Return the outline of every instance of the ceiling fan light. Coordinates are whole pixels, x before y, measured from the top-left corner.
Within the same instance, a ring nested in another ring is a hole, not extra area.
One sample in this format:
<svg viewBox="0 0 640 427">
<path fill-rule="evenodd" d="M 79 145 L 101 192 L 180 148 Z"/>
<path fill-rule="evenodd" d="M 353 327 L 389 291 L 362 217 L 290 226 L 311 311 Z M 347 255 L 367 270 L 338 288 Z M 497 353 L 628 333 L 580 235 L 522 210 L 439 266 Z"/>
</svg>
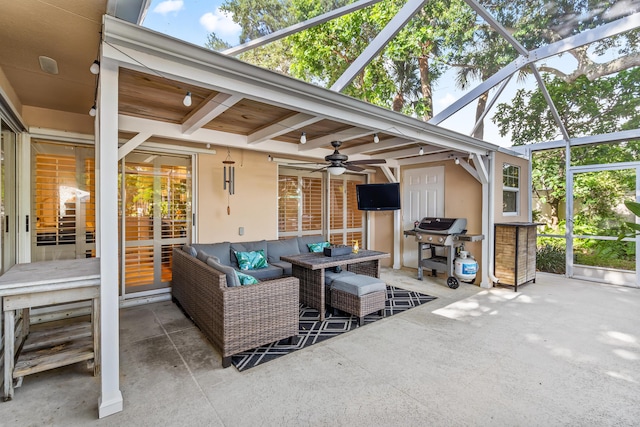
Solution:
<svg viewBox="0 0 640 427">
<path fill-rule="evenodd" d="M 346 170 L 346 168 L 341 166 L 329 166 L 327 169 L 328 172 L 332 175 L 339 175 L 343 174 Z"/>
</svg>

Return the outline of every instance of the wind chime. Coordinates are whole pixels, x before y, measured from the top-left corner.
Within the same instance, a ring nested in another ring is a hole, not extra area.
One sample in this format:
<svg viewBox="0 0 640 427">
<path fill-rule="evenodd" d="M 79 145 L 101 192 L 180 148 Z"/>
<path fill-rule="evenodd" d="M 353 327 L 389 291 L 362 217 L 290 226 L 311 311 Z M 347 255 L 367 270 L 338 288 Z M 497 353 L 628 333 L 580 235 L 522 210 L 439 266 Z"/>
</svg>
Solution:
<svg viewBox="0 0 640 427">
<path fill-rule="evenodd" d="M 227 150 L 227 156 L 223 162 L 223 189 L 226 190 L 228 189 L 228 199 L 227 214 L 230 215 L 230 196 L 234 194 L 234 189 L 235 167 L 233 166 L 236 162 L 231 159 L 229 147 Z"/>
</svg>

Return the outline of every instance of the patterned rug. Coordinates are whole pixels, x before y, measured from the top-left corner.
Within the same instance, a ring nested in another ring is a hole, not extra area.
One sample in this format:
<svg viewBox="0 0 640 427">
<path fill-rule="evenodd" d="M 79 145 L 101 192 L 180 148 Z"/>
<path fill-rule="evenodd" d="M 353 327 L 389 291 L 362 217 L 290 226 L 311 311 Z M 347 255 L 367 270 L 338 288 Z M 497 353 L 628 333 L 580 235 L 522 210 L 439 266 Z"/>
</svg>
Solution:
<svg viewBox="0 0 640 427">
<path fill-rule="evenodd" d="M 318 321 L 318 311 L 301 304 L 300 309 L 300 317 L 298 341 L 295 345 L 287 345 L 287 340 L 283 340 L 263 346 L 232 356 L 232 363 L 240 372 L 282 356 L 334 337 L 354 329 L 358 328 L 357 318 L 341 312 L 337 316 L 332 315 L 332 310 L 327 310 L 324 321 Z M 391 316 L 437 299 L 435 297 L 390 286 L 387 286 L 387 296 L 385 316 Z M 376 313 L 365 316 L 365 326 L 383 318 Z"/>
</svg>

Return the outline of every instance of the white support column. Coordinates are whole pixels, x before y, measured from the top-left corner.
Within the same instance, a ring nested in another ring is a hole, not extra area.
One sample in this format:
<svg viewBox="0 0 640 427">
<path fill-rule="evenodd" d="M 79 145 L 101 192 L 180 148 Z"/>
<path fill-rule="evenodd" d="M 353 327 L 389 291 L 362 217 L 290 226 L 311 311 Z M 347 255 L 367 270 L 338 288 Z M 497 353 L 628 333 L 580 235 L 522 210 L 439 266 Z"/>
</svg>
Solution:
<svg viewBox="0 0 640 427">
<path fill-rule="evenodd" d="M 393 261 L 392 269 L 397 270 L 401 268 L 401 239 L 403 236 L 401 210 L 395 210 L 393 219 L 394 223 Z M 394 180 L 390 182 L 400 182 L 400 167 L 394 167 Z"/>
<path fill-rule="evenodd" d="M 97 246 L 100 261 L 101 283 L 100 290 L 100 331 L 101 393 L 98 404 L 100 419 L 123 410 L 123 400 L 119 385 L 119 307 L 118 284 L 118 238 L 114 230 L 118 230 L 118 100 L 118 63 L 102 57 L 99 84 L 99 97 L 96 125 L 96 160 L 98 207 L 97 205 L 98 221 Z"/>
<path fill-rule="evenodd" d="M 484 163 L 485 156 L 480 156 L 476 154 L 472 155 L 474 163 L 482 187 L 482 216 L 481 220 L 482 226 L 482 233 L 485 237 L 481 242 L 481 250 L 482 256 L 481 265 L 482 273 L 480 287 L 485 288 L 490 288 L 494 285 L 491 278 L 493 265 L 490 261 L 492 259 L 490 250 L 493 246 L 493 233 L 492 226 L 494 215 L 494 192 L 493 183 L 495 175 L 495 152 L 491 152 L 488 157 L 489 167 Z"/>
</svg>

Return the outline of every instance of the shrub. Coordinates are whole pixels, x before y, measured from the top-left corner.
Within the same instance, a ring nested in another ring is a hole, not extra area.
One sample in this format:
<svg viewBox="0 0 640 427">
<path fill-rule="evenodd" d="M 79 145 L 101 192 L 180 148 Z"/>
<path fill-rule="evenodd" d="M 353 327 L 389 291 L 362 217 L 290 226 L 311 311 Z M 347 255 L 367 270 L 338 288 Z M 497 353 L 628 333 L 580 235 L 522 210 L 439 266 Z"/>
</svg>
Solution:
<svg viewBox="0 0 640 427">
<path fill-rule="evenodd" d="M 537 249 L 537 270 L 545 272 L 561 274 L 565 274 L 566 256 L 566 252 L 564 248 L 548 244 L 544 244 Z"/>
</svg>

